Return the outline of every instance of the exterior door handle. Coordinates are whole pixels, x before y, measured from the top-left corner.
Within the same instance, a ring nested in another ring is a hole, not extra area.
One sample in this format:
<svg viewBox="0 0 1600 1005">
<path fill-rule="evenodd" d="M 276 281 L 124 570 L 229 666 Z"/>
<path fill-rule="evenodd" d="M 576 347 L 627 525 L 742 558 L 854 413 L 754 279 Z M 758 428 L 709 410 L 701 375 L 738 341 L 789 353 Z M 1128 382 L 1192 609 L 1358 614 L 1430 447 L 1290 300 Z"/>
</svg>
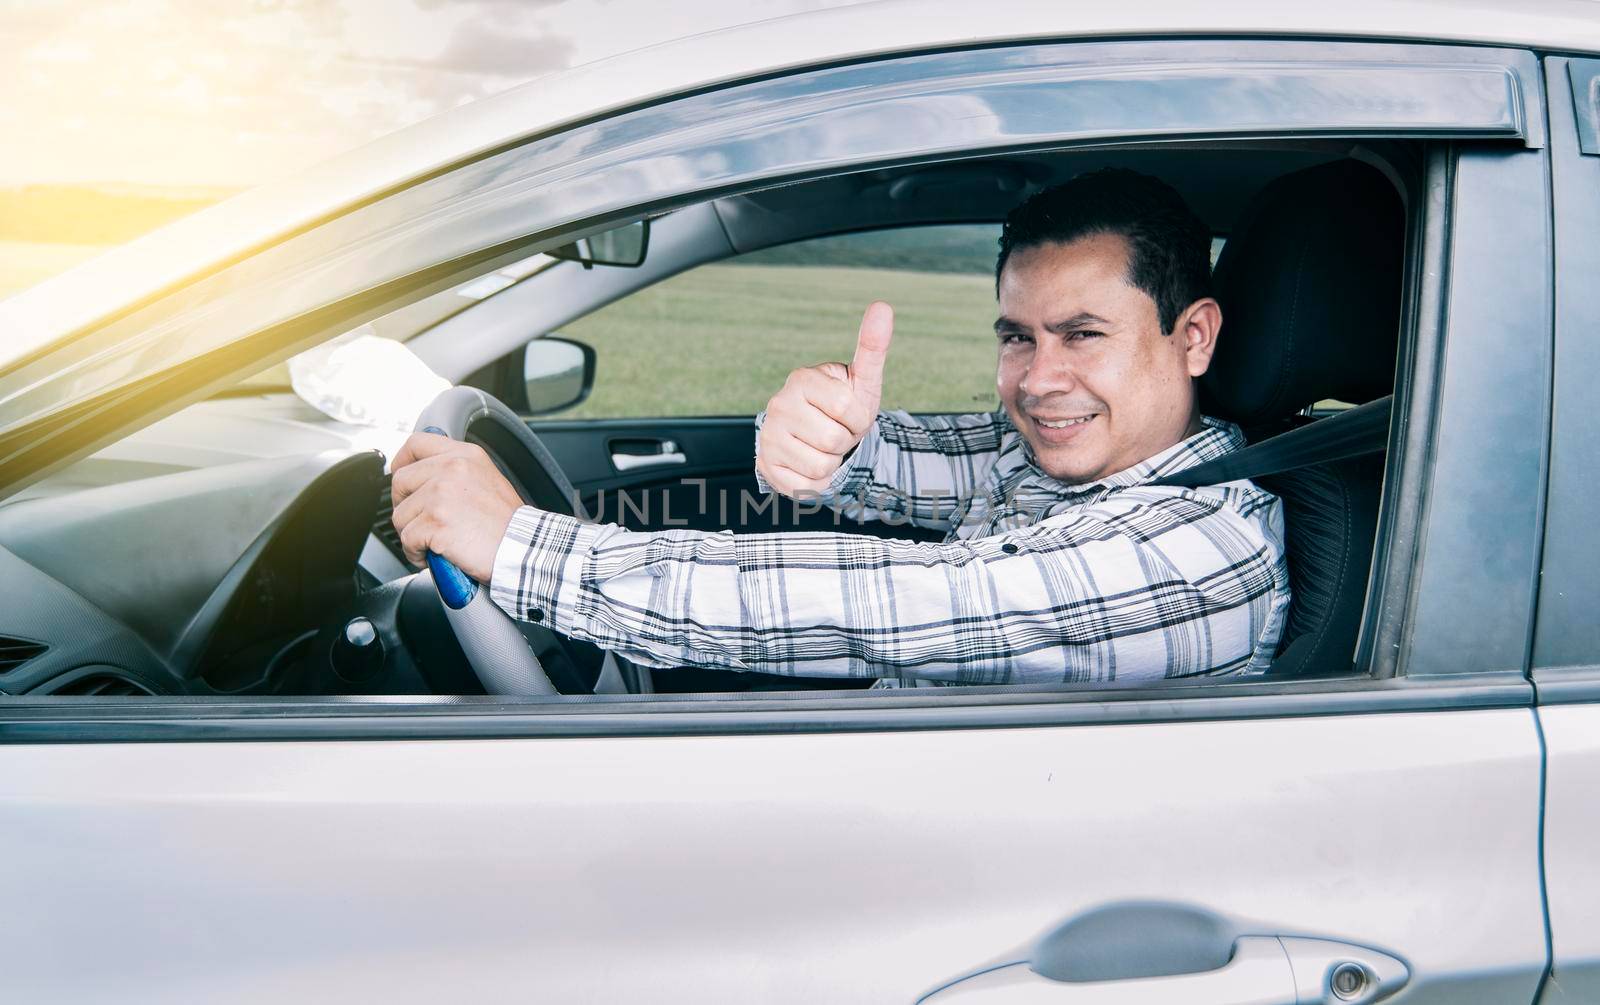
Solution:
<svg viewBox="0 0 1600 1005">
<path fill-rule="evenodd" d="M 1197 906 L 1170 902 L 1129 901 L 1105 904 L 1065 920 L 1027 948 L 1003 954 L 988 963 L 946 981 L 917 999 L 918 1005 L 1159 1005 L 1179 1002 L 1192 1005 L 1370 1005 L 1392 996 L 1408 982 L 1411 973 L 1404 962 L 1377 949 L 1333 940 L 1251 932 L 1249 928 Z"/>
<path fill-rule="evenodd" d="M 655 466 L 686 464 L 687 459 L 675 440 L 668 439 L 657 441 L 627 441 L 627 445 L 634 448 L 641 447 L 651 448 L 643 450 L 633 449 L 622 451 L 614 444 L 609 455 L 615 470 L 621 472 Z"/>
<path fill-rule="evenodd" d="M 1180 1002 L 1195 1005 L 1368 1005 L 1388 997 L 1406 983 L 1410 972 L 1399 960 L 1366 948 L 1328 940 L 1269 936 L 1243 936 L 1236 940 L 1232 957 L 1222 968 L 1198 973 L 1104 981 L 1064 982 L 1039 975 L 1026 960 L 1000 965 L 966 976 L 918 999 L 918 1005 L 1049 1005 L 1165 1005 Z"/>
<path fill-rule="evenodd" d="M 1236 940 L 1232 959 L 1220 969 L 1193 974 L 1101 981 L 1061 982 L 1040 975 L 1024 960 L 967 977 L 919 999 L 919 1005 L 969 1005 L 1152 1005 L 1181 1002 L 1190 1005 L 1297 1005 L 1293 974 L 1284 949 L 1275 937 L 1246 937 Z"/>
</svg>

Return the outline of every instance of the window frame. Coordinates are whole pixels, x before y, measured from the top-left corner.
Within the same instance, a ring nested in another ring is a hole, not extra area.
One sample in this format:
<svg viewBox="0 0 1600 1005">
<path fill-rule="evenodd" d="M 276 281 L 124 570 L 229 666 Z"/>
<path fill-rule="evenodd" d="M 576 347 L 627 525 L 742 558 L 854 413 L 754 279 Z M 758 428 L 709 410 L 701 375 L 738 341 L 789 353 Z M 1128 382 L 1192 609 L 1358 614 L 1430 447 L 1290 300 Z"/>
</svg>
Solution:
<svg viewBox="0 0 1600 1005">
<path fill-rule="evenodd" d="M 1515 150 L 1454 142 L 1434 149 L 1427 168 L 1420 248 L 1407 314 L 1416 321 L 1412 339 L 1402 338 L 1395 415 L 1361 654 L 1377 676 L 1527 681 L 1539 573 L 1549 449 L 1552 358 L 1552 273 L 1547 149 Z M 1478 513 L 1493 512 L 1499 536 L 1486 547 Z M 1509 344 L 1520 353 L 1499 354 Z"/>
<path fill-rule="evenodd" d="M 1537 623 L 1531 665 L 1540 705 L 1592 703 L 1600 698 L 1600 652 L 1596 652 L 1592 606 L 1600 584 L 1600 537 L 1594 533 L 1596 505 L 1592 476 L 1586 474 L 1600 444 L 1600 417 L 1590 400 L 1595 375 L 1600 372 L 1600 342 L 1594 338 L 1594 319 L 1600 311 L 1600 290 L 1592 280 L 1600 261 L 1600 184 L 1600 144 L 1594 121 L 1594 81 L 1600 74 L 1600 59 L 1549 56 L 1546 61 L 1550 119 L 1551 194 L 1553 202 L 1555 307 L 1554 316 L 1555 366 L 1552 379 L 1551 460 Z"/>
</svg>

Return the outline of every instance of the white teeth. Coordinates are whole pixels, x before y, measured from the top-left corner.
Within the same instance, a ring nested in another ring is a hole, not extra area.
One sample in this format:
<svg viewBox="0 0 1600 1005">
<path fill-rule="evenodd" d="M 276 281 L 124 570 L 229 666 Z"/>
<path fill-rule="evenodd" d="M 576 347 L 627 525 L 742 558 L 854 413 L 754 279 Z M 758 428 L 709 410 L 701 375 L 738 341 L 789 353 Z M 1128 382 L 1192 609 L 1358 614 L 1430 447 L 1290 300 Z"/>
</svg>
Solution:
<svg viewBox="0 0 1600 1005">
<path fill-rule="evenodd" d="M 1058 422 L 1049 422 L 1041 420 L 1035 420 L 1041 426 L 1047 428 L 1057 429 L 1088 422 L 1094 417 L 1092 415 L 1074 419 L 1066 420 Z"/>
</svg>

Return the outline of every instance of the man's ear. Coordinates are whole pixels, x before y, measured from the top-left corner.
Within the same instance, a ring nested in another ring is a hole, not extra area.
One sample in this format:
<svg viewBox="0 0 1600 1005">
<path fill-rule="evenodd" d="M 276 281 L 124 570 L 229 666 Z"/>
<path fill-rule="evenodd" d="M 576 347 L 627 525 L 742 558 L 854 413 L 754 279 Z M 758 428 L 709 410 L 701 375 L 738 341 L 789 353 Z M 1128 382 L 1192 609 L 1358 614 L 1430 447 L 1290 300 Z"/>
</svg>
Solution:
<svg viewBox="0 0 1600 1005">
<path fill-rule="evenodd" d="M 1207 371 L 1211 362 L 1222 323 L 1222 314 L 1220 306 L 1216 300 L 1208 297 L 1196 301 L 1185 310 L 1176 323 L 1174 333 L 1183 338 L 1187 366 L 1190 376 L 1198 378 Z"/>
</svg>

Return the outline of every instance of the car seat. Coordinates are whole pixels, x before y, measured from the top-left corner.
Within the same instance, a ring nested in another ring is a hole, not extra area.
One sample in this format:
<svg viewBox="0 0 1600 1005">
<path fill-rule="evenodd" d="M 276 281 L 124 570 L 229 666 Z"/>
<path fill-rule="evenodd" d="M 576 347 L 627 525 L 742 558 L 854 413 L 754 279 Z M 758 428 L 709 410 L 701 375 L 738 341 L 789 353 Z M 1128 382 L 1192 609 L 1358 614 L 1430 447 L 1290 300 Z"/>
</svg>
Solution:
<svg viewBox="0 0 1600 1005">
<path fill-rule="evenodd" d="M 1405 227 L 1404 205 L 1394 186 L 1376 168 L 1354 160 L 1340 160 L 1290 174 L 1273 181 L 1252 200 L 1224 244 L 1213 278 L 1224 321 L 1211 367 L 1201 382 L 1202 411 L 1240 424 L 1252 444 L 1309 421 L 1302 413 L 1325 398 L 1359 405 L 1392 394 L 1400 319 Z M 1292 598 L 1284 633 L 1270 676 L 1283 678 L 1350 674 L 1371 565 L 1384 464 L 1382 453 L 1312 465 L 1255 479 L 1283 500 Z"/>
</svg>

